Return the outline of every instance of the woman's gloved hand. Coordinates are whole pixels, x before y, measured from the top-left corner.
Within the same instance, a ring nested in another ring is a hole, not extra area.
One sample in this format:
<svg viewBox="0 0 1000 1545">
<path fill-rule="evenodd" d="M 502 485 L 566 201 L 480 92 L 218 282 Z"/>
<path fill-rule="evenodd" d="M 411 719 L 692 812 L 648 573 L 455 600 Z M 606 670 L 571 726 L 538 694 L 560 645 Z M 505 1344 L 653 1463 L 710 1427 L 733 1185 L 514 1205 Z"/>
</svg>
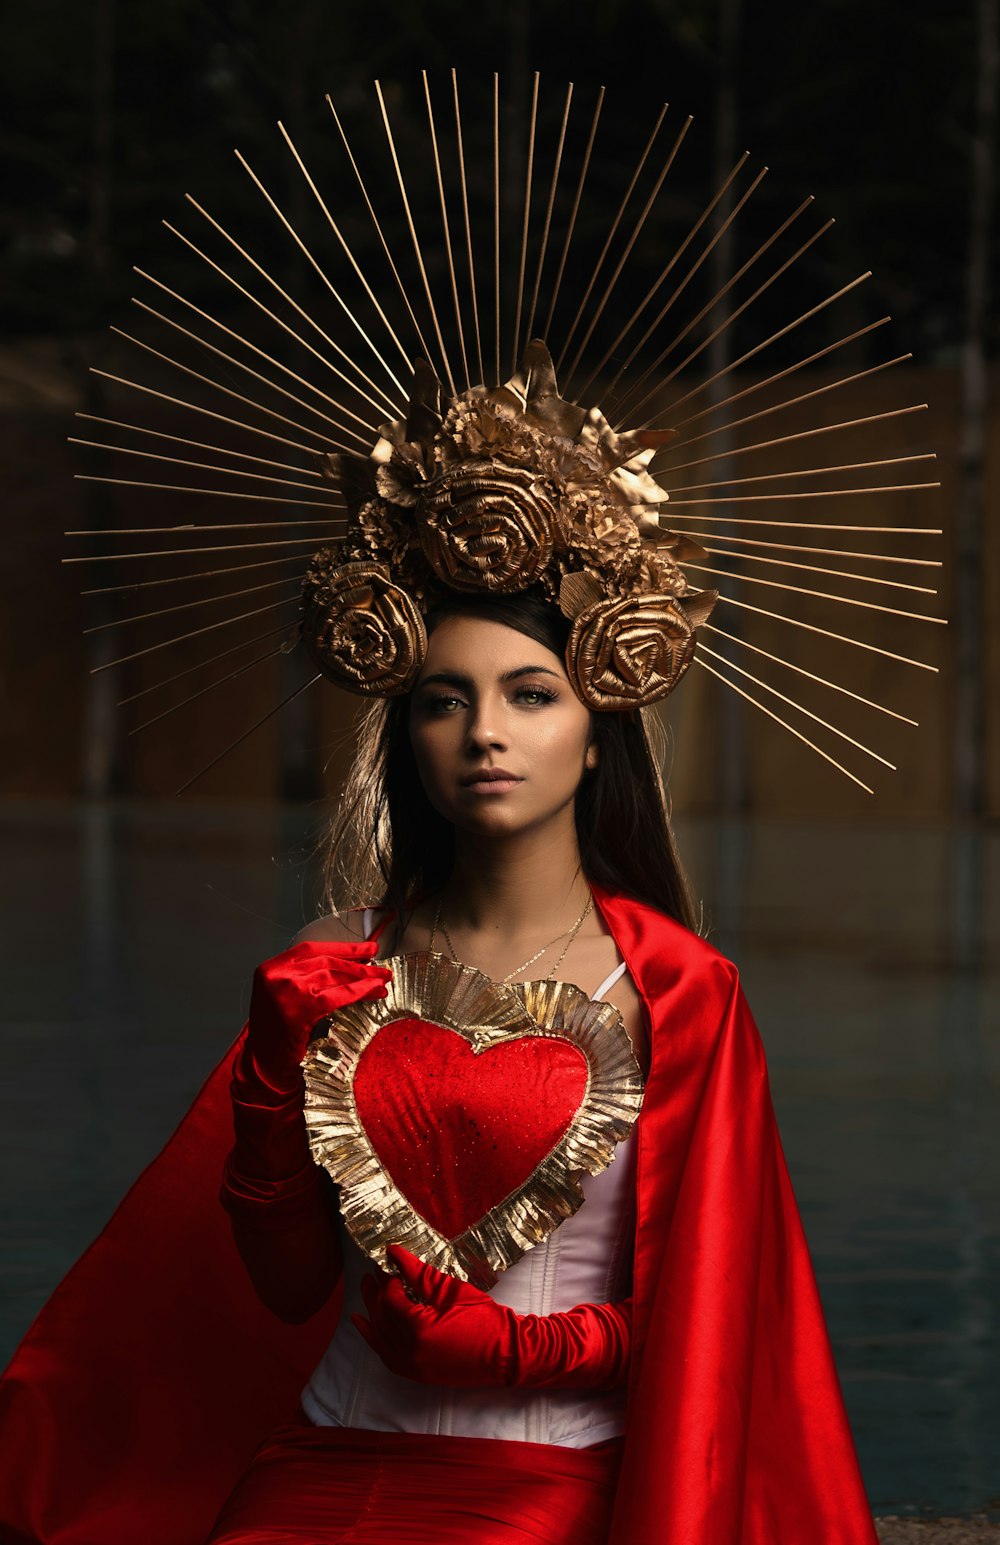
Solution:
<svg viewBox="0 0 1000 1545">
<path fill-rule="evenodd" d="M 304 1088 L 300 1065 L 316 1022 L 352 1002 L 384 995 L 391 972 L 371 962 L 377 948 L 375 940 L 359 943 L 303 941 L 260 965 L 255 973 L 246 1036 L 234 1061 L 231 1087 L 235 1142 L 224 1167 L 220 1201 L 231 1218 L 235 1241 L 260 1298 L 283 1319 L 299 1324 L 322 1306 L 335 1285 L 341 1268 L 330 1191 L 312 1158 L 303 1114 Z"/>
<path fill-rule="evenodd" d="M 374 940 L 354 943 L 308 941 L 297 944 L 259 965 L 254 975 L 244 1054 L 251 1060 L 254 1075 L 282 1099 L 302 1088 L 300 1064 L 306 1052 L 312 1028 L 321 1019 L 347 1005 L 371 997 L 384 997 L 391 971 L 372 962 L 378 943 Z"/>
<path fill-rule="evenodd" d="M 385 997 L 390 971 L 371 962 L 378 945 L 373 941 L 354 943 L 300 942 L 258 966 L 254 976 L 245 1041 L 235 1061 L 231 1087 L 237 1142 L 229 1168 L 242 1176 L 271 1180 L 286 1179 L 311 1162 L 303 1111 L 304 1089 L 301 1065 L 315 1023 L 346 1005 L 371 997 Z"/>
<path fill-rule="evenodd" d="M 416 1381 L 454 1387 L 481 1388 L 494 1386 L 602 1390 L 621 1384 L 627 1376 L 631 1342 L 631 1299 L 619 1304 L 582 1304 L 570 1310 L 549 1315 L 521 1315 L 501 1305 L 487 1294 L 424 1263 L 399 1245 L 386 1249 L 394 1274 L 367 1275 L 361 1284 L 368 1316 L 352 1315 L 357 1330 L 391 1371 Z"/>
</svg>

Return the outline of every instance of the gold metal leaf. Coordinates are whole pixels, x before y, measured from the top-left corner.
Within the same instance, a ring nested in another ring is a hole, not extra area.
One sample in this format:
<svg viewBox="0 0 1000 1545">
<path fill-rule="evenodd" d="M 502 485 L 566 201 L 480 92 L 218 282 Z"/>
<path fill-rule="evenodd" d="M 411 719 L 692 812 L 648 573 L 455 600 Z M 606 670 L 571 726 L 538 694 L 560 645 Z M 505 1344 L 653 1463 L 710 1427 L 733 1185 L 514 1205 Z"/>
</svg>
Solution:
<svg viewBox="0 0 1000 1545">
<path fill-rule="evenodd" d="M 564 615 L 572 620 L 588 607 L 603 599 L 604 592 L 598 578 L 584 571 L 578 571 L 567 574 L 562 578 L 559 589 L 559 606 Z"/>
</svg>

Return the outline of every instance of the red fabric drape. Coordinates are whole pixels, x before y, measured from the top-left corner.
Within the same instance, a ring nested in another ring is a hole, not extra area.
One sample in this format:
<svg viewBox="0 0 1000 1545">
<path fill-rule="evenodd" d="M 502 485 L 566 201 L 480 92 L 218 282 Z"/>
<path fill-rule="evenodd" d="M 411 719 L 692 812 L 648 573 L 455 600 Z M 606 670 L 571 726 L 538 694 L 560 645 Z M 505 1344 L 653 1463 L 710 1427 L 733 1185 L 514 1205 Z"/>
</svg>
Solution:
<svg viewBox="0 0 1000 1545">
<path fill-rule="evenodd" d="M 620 1458 L 620 1440 L 581 1450 L 519 1442 L 498 1442 L 472 1438 L 344 1430 L 289 1423 L 268 1440 L 226 1504 L 207 1545 L 333 1545 L 343 1539 L 353 1545 L 536 1545 L 543 1539 L 566 1539 L 574 1545 L 606 1545 Z"/>
<path fill-rule="evenodd" d="M 651 1063 L 638 1135 L 633 1357 L 627 1437 L 608 1545 L 876 1545 L 814 1277 L 776 1128 L 762 1046 L 733 967 L 708 945 L 646 905 L 593 889 L 645 1003 L 651 1030 Z M 228 1086 L 234 1046 L 214 1071 L 167 1147 L 140 1177 L 103 1232 L 61 1284 L 26 1336 L 0 1386 L 0 1539 L 22 1545 L 202 1545 L 221 1506 L 260 1442 L 291 1414 L 301 1388 L 332 1334 L 338 1307 L 333 1301 L 301 1327 L 280 1322 L 255 1299 L 218 1200 L 220 1174 L 233 1135 Z"/>
<path fill-rule="evenodd" d="M 876 1545 L 877 1538 L 863 1488 L 818 1292 L 776 1125 L 762 1045 L 733 966 L 706 944 L 646 907 L 594 890 L 643 998 L 653 1031 L 651 1064 L 639 1127 L 633 1354 L 628 1433 L 610 1545 L 659 1545 L 664 1540 L 723 1545 Z"/>
</svg>

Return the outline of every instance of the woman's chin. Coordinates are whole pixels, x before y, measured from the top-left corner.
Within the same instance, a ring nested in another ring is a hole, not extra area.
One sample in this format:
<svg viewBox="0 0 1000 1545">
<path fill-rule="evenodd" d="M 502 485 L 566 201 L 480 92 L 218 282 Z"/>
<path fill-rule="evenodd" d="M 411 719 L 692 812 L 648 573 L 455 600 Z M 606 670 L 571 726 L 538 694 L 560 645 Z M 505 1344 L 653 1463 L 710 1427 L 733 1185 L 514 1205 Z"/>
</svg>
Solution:
<svg viewBox="0 0 1000 1545">
<path fill-rule="evenodd" d="M 453 823 L 458 830 L 484 837 L 508 838 L 528 830 L 533 824 L 516 815 L 511 811 L 493 810 L 464 811 L 453 817 Z"/>
</svg>

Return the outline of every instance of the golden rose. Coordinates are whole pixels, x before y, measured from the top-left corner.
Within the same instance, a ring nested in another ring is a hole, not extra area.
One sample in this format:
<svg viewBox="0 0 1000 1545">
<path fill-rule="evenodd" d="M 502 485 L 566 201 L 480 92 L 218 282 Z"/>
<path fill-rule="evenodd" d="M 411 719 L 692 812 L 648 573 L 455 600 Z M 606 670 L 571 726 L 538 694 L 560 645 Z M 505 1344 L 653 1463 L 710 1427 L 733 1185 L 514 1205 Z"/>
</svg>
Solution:
<svg viewBox="0 0 1000 1545">
<path fill-rule="evenodd" d="M 376 498 L 367 501 L 356 511 L 345 547 L 345 554 L 354 560 L 381 563 L 395 572 L 407 561 L 412 537 L 412 520 L 400 518 L 399 511 L 382 499 Z"/>
<path fill-rule="evenodd" d="M 311 658 L 324 675 L 349 691 L 366 695 L 393 696 L 406 692 L 414 684 L 426 651 L 426 632 L 421 614 L 411 597 L 393 582 L 386 567 L 366 561 L 343 562 L 337 550 L 326 548 L 315 555 L 304 581 L 303 638 Z"/>
<path fill-rule="evenodd" d="M 548 565 L 552 550 L 552 534 L 556 513 L 552 496 L 534 471 L 496 461 L 463 462 L 428 484 L 419 501 L 417 521 L 420 540 L 425 556 L 439 578 L 451 588 L 470 591 L 518 592 L 530 585 Z"/>
<path fill-rule="evenodd" d="M 558 567 L 565 573 L 582 567 L 601 575 L 607 586 L 622 591 L 634 588 L 643 553 L 643 545 L 635 522 L 626 510 L 597 496 L 577 494 L 573 497 L 571 518 L 563 526 L 564 550 L 557 559 Z"/>
<path fill-rule="evenodd" d="M 641 708 L 667 695 L 676 685 L 694 657 L 694 624 L 676 597 L 655 591 L 618 599 L 606 598 L 587 607 L 574 621 L 566 651 L 566 670 L 579 696 L 592 710 L 617 711 Z"/>
</svg>

